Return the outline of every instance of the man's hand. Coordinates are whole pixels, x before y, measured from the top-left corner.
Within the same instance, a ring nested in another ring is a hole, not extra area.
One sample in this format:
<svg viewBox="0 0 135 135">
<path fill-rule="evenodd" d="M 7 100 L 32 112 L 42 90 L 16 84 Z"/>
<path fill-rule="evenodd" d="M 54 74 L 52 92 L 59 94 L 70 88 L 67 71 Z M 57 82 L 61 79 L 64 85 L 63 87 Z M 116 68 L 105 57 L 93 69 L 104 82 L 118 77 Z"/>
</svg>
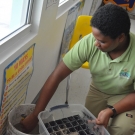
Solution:
<svg viewBox="0 0 135 135">
<path fill-rule="evenodd" d="M 110 117 L 114 114 L 113 113 L 111 109 L 108 108 L 103 110 L 98 114 L 98 116 L 96 120 L 96 124 L 100 125 L 104 125 L 102 126 L 107 127 Z"/>
<path fill-rule="evenodd" d="M 24 120 L 20 122 L 22 126 L 23 129 L 22 129 L 24 133 L 29 133 L 30 132 L 37 126 L 38 122 L 38 118 L 35 116 L 34 115 L 32 112 L 31 114 L 27 116 Z"/>
</svg>

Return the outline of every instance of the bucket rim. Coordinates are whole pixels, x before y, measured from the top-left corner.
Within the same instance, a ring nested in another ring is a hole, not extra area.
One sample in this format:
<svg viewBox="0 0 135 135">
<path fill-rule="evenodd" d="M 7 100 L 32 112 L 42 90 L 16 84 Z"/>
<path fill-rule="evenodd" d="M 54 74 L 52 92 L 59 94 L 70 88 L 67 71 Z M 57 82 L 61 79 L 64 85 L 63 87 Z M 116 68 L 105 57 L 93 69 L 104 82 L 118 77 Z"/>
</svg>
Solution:
<svg viewBox="0 0 135 135">
<path fill-rule="evenodd" d="M 16 129 L 11 123 L 9 119 L 10 114 L 13 110 L 14 112 L 14 109 L 20 106 L 24 106 L 28 105 L 32 106 L 36 106 L 36 104 L 21 104 L 17 106 L 10 110 L 8 114 L 8 117 L 7 121 L 9 125 L 12 129 L 14 129 L 19 133 L 26 135 L 41 135 L 39 134 L 30 134 L 24 133 Z"/>
</svg>

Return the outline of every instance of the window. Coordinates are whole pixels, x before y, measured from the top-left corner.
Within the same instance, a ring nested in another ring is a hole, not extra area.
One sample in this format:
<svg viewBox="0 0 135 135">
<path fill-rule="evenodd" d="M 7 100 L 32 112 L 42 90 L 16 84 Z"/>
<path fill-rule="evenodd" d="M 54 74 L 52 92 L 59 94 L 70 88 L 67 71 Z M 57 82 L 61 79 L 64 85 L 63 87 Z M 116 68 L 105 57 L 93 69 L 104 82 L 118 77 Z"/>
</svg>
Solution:
<svg viewBox="0 0 135 135">
<path fill-rule="evenodd" d="M 58 18 L 66 12 L 76 4 L 81 1 L 79 0 L 60 0 L 59 2 L 59 6 L 57 14 L 57 17 L 55 18 Z"/>
<path fill-rule="evenodd" d="M 69 0 L 60 0 L 59 3 L 59 5 L 61 5 L 68 1 Z"/>
<path fill-rule="evenodd" d="M 30 11 L 31 8 L 30 8 L 32 4 L 32 0 L 0 0 L 0 41 L 8 36 L 19 29 L 25 25 L 29 23 Z"/>
</svg>

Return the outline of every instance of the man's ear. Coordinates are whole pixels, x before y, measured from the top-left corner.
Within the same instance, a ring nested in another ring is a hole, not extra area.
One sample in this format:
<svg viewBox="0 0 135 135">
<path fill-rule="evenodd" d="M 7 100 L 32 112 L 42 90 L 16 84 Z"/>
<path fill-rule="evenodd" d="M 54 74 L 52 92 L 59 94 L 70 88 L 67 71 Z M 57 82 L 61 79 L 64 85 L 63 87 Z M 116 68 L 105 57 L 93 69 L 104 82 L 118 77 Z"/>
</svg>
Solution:
<svg viewBox="0 0 135 135">
<path fill-rule="evenodd" d="M 125 38 L 125 34 L 123 33 L 118 36 L 118 40 L 119 42 L 123 42 Z"/>
</svg>

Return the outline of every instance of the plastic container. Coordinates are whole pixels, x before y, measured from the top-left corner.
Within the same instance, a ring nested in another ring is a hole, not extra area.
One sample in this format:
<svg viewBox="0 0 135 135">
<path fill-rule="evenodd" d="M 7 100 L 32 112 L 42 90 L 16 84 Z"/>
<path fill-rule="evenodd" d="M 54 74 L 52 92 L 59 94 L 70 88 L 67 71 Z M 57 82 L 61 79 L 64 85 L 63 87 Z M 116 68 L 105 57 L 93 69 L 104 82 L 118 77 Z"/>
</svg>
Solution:
<svg viewBox="0 0 135 135">
<path fill-rule="evenodd" d="M 36 128 L 38 129 L 34 129 L 30 134 L 26 134 L 16 129 L 15 126 L 16 124 L 20 123 L 21 119 L 22 119 L 22 115 L 25 116 L 29 115 L 34 109 L 35 108 L 35 104 L 23 104 L 21 105 L 20 105 L 12 109 L 9 113 L 8 117 L 8 121 L 7 134 L 5 135 L 38 135 L 40 134 L 36 133 L 38 131 L 39 133 L 39 127 Z"/>
<path fill-rule="evenodd" d="M 72 104 L 68 105 L 61 105 L 53 107 L 49 110 L 47 110 L 40 112 L 38 116 L 39 122 L 39 133 L 43 135 L 65 135 L 69 134 L 78 135 L 110 135 L 106 129 L 102 126 L 96 125 L 95 122 L 95 116 L 90 112 L 82 105 L 78 104 Z"/>
</svg>

